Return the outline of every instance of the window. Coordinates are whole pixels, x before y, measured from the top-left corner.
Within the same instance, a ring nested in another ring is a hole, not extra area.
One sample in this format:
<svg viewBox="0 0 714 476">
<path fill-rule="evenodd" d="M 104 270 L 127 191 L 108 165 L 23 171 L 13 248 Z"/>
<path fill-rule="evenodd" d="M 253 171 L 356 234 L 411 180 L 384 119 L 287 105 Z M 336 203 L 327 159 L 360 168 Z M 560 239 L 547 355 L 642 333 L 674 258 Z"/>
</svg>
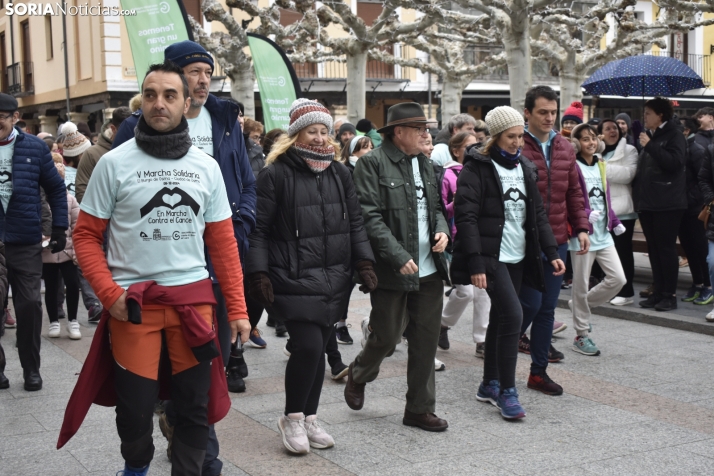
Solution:
<svg viewBox="0 0 714 476">
<path fill-rule="evenodd" d="M 183 0 L 183 4 L 187 14 L 193 17 L 196 22 L 203 27 L 203 17 L 201 7 L 201 0 Z"/>
<path fill-rule="evenodd" d="M 52 19 L 50 15 L 45 15 L 45 29 L 46 51 L 47 59 L 49 60 L 53 58 L 54 54 L 53 55 Z"/>
</svg>

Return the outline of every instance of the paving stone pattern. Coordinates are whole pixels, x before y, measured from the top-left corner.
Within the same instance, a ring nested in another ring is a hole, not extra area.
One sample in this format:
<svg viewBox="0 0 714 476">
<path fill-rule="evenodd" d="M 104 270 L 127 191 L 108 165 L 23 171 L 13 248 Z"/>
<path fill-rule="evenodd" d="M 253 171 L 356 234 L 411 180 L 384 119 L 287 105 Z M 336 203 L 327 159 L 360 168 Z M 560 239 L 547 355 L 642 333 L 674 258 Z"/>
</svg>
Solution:
<svg viewBox="0 0 714 476">
<path fill-rule="evenodd" d="M 571 325 L 553 344 L 565 353 L 566 360 L 549 368 L 550 377 L 565 387 L 565 395 L 552 398 L 525 388 L 530 358 L 519 355 L 517 385 L 528 416 L 522 422 L 505 422 L 492 405 L 477 402 L 474 397 L 482 372 L 483 361 L 474 356 L 469 309 L 450 334 L 452 349 L 437 353 L 448 369 L 437 373 L 437 414 L 449 421 L 450 427 L 445 433 L 429 433 L 401 425 L 406 389 L 406 348 L 400 344 L 393 356 L 384 362 L 379 378 L 367 386 L 365 408 L 358 412 L 350 410 L 343 401 L 344 382 L 333 382 L 326 373 L 319 415 L 324 427 L 337 440 L 334 449 L 316 450 L 300 458 L 285 452 L 275 424 L 284 407 L 283 378 L 286 358 L 282 351 L 287 339 L 275 337 L 272 329 L 259 324 L 269 345 L 265 350 L 248 349 L 245 354 L 250 370 L 245 394 L 233 394 L 233 409 L 217 426 L 225 475 L 483 475 L 624 475 L 714 474 L 714 425 L 713 382 L 714 337 L 624 320 L 594 316 L 592 337 L 602 351 L 601 357 L 587 357 L 568 350 L 574 335 Z M 95 330 L 81 313 L 83 340 L 70 341 L 64 328 L 60 339 L 48 339 L 46 323 L 42 343 L 42 370 L 44 389 L 30 394 L 22 389 L 22 373 L 14 347 L 15 331 L 10 329 L 1 341 L 7 352 L 10 389 L 0 391 L 0 475 L 114 475 L 122 466 L 112 408 L 93 407 L 79 433 L 61 450 L 55 449 L 63 412 Z M 370 312 L 369 298 L 356 291 L 352 299 L 349 321 L 355 345 L 339 347 L 347 364 L 360 350 L 360 320 Z M 156 454 L 149 475 L 170 475 L 170 466 L 165 455 L 166 443 L 155 423 Z M 565 311 L 557 310 L 557 319 L 569 321 Z"/>
</svg>

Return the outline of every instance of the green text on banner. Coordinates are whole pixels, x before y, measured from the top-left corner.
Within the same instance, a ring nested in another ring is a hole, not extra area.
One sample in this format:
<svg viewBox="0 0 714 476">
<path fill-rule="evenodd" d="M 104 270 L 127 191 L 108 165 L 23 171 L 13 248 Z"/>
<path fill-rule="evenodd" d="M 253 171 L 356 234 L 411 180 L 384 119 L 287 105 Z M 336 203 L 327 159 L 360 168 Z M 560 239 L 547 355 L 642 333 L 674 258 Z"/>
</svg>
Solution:
<svg viewBox="0 0 714 476">
<path fill-rule="evenodd" d="M 292 103 L 299 95 L 299 82 L 291 64 L 280 47 L 267 38 L 252 33 L 247 36 L 258 84 L 263 111 L 263 120 L 266 132 L 275 128 L 288 129 L 290 119 L 289 112 Z"/>
<path fill-rule="evenodd" d="M 193 38 L 188 29 L 183 7 L 179 0 L 120 0 L 123 9 L 136 11 L 136 16 L 124 16 L 131 47 L 137 79 L 140 85 L 150 65 L 164 62 L 164 50 L 171 44 Z"/>
</svg>

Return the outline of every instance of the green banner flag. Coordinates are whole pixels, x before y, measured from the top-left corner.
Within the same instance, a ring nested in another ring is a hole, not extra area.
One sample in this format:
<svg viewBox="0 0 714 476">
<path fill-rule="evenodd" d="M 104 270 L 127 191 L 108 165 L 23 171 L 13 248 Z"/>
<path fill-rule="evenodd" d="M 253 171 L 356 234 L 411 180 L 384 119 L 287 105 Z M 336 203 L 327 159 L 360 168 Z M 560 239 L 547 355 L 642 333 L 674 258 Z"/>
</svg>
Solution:
<svg viewBox="0 0 714 476">
<path fill-rule="evenodd" d="M 266 132 L 275 128 L 288 129 L 290 119 L 289 114 L 290 107 L 295 99 L 300 96 L 300 84 L 292 65 L 281 48 L 271 40 L 263 36 L 249 33 L 248 38 L 254 69 L 258 84 L 263 111 L 263 120 Z"/>
<path fill-rule="evenodd" d="M 123 9 L 136 11 L 136 16 L 124 16 L 131 47 L 137 79 L 140 85 L 150 65 L 164 62 L 164 50 L 171 44 L 193 38 L 184 7 L 181 0 L 119 0 Z"/>
</svg>

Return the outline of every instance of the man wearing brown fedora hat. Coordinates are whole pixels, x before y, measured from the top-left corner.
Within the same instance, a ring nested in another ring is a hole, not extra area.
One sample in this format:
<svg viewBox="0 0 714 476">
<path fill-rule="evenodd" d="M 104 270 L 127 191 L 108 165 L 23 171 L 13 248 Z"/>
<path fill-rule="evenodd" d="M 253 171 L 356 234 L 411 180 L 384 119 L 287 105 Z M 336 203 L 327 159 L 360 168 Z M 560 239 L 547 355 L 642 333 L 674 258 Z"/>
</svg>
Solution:
<svg viewBox="0 0 714 476">
<path fill-rule="evenodd" d="M 439 191 L 431 162 L 420 150 L 419 139 L 428 133 L 427 120 L 421 106 L 416 103 L 402 103 L 389 108 L 387 125 L 376 132 L 385 134 L 382 146 L 359 159 L 354 172 L 355 187 L 361 204 L 366 228 L 376 259 L 375 270 L 380 285 L 370 295 L 372 310 L 368 323 L 362 323 L 366 338 L 363 349 L 349 368 L 345 399 L 350 408 L 357 410 L 363 407 L 365 384 L 376 379 L 382 360 L 392 353 L 405 332 L 408 342 L 407 401 L 403 423 L 430 431 L 444 431 L 449 424 L 435 415 L 435 390 L 434 361 L 439 333 L 443 298 L 443 280 L 448 280 L 446 261 L 443 254 L 449 239 L 449 229 L 443 214 Z"/>
</svg>

